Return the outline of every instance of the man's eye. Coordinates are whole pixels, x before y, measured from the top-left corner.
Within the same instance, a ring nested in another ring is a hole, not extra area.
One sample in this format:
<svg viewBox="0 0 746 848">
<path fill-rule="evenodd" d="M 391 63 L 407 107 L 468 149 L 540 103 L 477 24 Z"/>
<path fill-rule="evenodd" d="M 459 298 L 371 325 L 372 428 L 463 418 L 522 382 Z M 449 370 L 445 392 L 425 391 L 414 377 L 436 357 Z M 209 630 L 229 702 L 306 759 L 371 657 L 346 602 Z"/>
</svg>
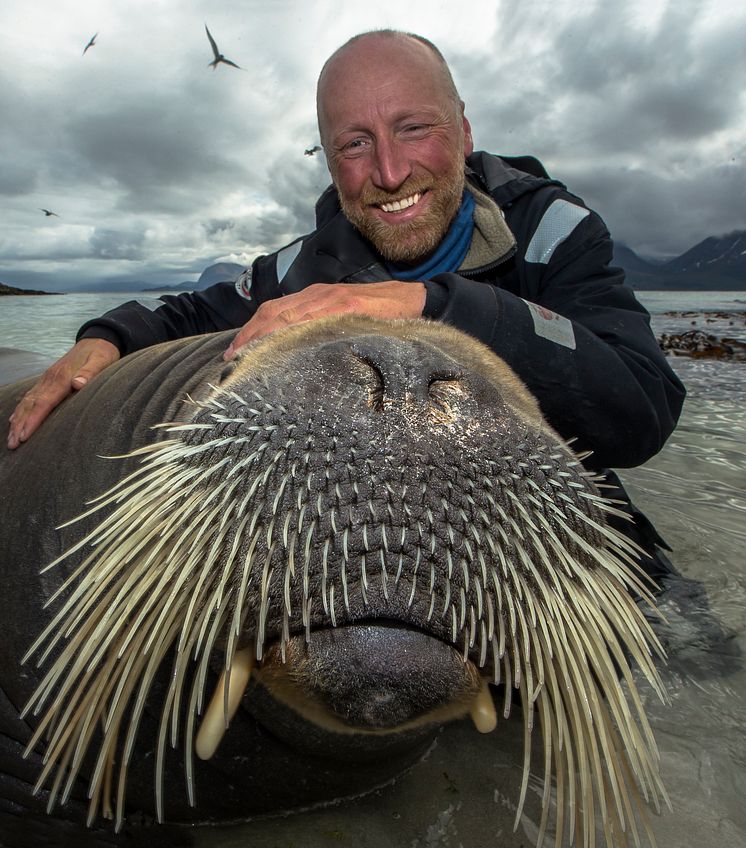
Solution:
<svg viewBox="0 0 746 848">
<path fill-rule="evenodd" d="M 430 125 L 422 124 L 413 124 L 405 127 L 404 132 L 409 135 L 420 135 L 425 133 L 428 129 Z"/>
<path fill-rule="evenodd" d="M 361 138 L 356 138 L 344 144 L 341 151 L 346 155 L 357 155 L 364 151 L 368 147 L 368 143 L 367 139 Z"/>
</svg>

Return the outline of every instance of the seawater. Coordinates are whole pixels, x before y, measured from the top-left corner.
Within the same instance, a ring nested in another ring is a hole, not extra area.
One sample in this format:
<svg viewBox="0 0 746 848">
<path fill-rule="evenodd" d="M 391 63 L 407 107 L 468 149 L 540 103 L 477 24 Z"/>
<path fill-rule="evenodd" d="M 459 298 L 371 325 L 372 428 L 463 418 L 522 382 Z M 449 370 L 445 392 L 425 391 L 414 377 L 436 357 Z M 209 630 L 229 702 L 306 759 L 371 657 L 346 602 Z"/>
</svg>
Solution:
<svg viewBox="0 0 746 848">
<path fill-rule="evenodd" d="M 647 708 L 661 753 L 662 770 L 674 810 L 652 818 L 659 847 L 744 848 L 746 840 L 746 673 L 733 650 L 734 644 L 746 654 L 746 490 L 746 364 L 677 358 L 670 362 L 687 386 L 688 395 L 681 421 L 665 448 L 644 466 L 620 472 L 635 501 L 652 520 L 672 549 L 671 558 L 683 575 L 704 583 L 713 615 L 731 635 L 730 644 L 714 648 L 702 658 L 693 647 L 691 664 L 685 649 L 663 673 L 670 704 L 662 705 L 646 693 Z M 511 835 L 521 765 L 504 761 L 499 733 L 512 729 L 502 722 L 492 737 L 480 737 L 464 723 L 444 731 L 428 757 L 388 787 L 356 801 L 287 817 L 195 832 L 196 846 L 220 848 L 250 844 L 255 848 L 345 846 L 357 848 L 486 848 L 493 845 L 531 844 L 537 825 L 530 811 L 523 816 L 517 835 Z M 0 347 L 17 347 L 56 357 L 69 348 L 81 323 L 138 294 L 69 294 L 58 297 L 0 297 Z M 641 292 L 639 298 L 650 311 L 655 332 L 680 332 L 694 328 L 745 339 L 743 318 L 711 317 L 701 311 L 742 312 L 746 309 L 746 292 Z M 493 788 L 489 775 L 515 768 L 516 786 L 513 798 Z M 539 775 L 530 781 L 530 794 L 539 795 Z"/>
</svg>

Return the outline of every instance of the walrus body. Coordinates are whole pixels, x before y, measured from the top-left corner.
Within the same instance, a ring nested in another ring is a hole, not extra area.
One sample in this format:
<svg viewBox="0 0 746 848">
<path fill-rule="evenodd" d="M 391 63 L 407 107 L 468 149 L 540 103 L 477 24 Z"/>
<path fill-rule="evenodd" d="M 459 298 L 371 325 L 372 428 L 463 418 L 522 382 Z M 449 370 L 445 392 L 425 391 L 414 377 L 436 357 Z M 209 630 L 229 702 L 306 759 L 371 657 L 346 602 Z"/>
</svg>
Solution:
<svg viewBox="0 0 746 848">
<path fill-rule="evenodd" d="M 112 827 L 101 829 L 102 813 L 126 831 L 135 818 L 190 823 L 235 821 L 359 794 L 385 782 L 422 756 L 442 723 L 470 713 L 481 731 L 494 725 L 493 691 L 507 715 L 513 698 L 522 702 L 527 742 L 535 719 L 545 739 L 545 779 L 558 775 L 558 845 L 566 828 L 582 843 L 595 828 L 595 809 L 612 843 L 622 845 L 636 818 L 636 780 L 653 799 L 662 795 L 650 732 L 635 697 L 625 655 L 632 654 L 655 684 L 650 647 L 656 642 L 630 594 L 645 594 L 624 541 L 604 524 L 605 505 L 587 472 L 541 417 L 537 405 L 502 362 L 459 332 L 425 322 L 379 322 L 347 317 L 291 328 L 251 347 L 236 366 L 222 362 L 225 333 L 170 343 L 130 355 L 61 406 L 28 445 L 1 457 L 0 487 L 5 499 L 1 555 L 3 610 L 0 788 L 4 831 L 22 833 L 30 815 L 93 825 L 95 839 L 116 842 Z M 5 421 L 29 383 L 0 388 L 0 418 Z M 179 840 L 180 830 L 157 825 L 147 838 Z M 617 683 L 619 675 L 632 685 L 631 706 Z"/>
</svg>

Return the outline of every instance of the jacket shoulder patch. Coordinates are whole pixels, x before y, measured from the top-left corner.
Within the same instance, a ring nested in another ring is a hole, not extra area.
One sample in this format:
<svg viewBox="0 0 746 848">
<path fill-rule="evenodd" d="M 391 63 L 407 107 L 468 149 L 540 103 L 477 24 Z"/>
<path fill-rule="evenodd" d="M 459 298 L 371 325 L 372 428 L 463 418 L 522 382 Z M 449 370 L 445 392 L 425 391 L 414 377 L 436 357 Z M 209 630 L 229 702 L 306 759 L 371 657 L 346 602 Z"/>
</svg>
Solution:
<svg viewBox="0 0 746 848">
<path fill-rule="evenodd" d="M 540 305 L 524 300 L 532 318 L 536 335 L 573 350 L 577 347 L 572 321 Z"/>
<path fill-rule="evenodd" d="M 545 211 L 538 226 L 533 235 L 526 251 L 525 260 L 529 262 L 547 264 L 550 260 L 556 248 L 569 237 L 577 225 L 590 214 L 589 210 L 563 199 L 556 199 Z"/>
<path fill-rule="evenodd" d="M 280 285 L 294 261 L 300 252 L 303 245 L 303 241 L 299 240 L 281 249 L 276 256 L 276 264 L 277 284 Z"/>
<path fill-rule="evenodd" d="M 237 292 L 240 296 L 248 300 L 252 300 L 251 294 L 252 276 L 252 267 L 249 267 L 242 272 L 236 279 L 234 284 Z"/>
</svg>

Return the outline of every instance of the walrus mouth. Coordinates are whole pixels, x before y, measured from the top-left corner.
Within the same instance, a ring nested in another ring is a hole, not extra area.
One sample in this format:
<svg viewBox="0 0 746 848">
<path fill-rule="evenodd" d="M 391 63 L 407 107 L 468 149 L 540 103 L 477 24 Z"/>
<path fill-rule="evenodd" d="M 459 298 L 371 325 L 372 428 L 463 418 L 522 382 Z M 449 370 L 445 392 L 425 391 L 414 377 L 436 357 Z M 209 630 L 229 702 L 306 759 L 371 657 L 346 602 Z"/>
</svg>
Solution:
<svg viewBox="0 0 746 848">
<path fill-rule="evenodd" d="M 652 605 L 649 591 L 635 571 L 637 553 L 630 542 L 606 524 L 605 515 L 615 512 L 571 449 L 544 422 L 535 403 L 505 365 L 471 339 L 425 322 L 382 322 L 347 318 L 293 327 L 251 348 L 224 384 L 192 403 L 186 419 L 160 426 L 161 440 L 131 452 L 141 466 L 96 501 L 84 517 L 102 511 L 98 527 L 52 565 L 74 554 L 83 560 L 48 603 L 60 602 L 60 610 L 29 651 L 52 665 L 25 710 L 43 715 L 28 750 L 49 737 L 39 788 L 51 779 L 50 806 L 68 795 L 88 749 L 97 750 L 91 778 L 89 823 L 108 802 L 116 759 L 116 827 L 122 827 L 127 770 L 144 705 L 158 668 L 170 660 L 172 671 L 162 710 L 155 767 L 156 811 L 162 820 L 163 763 L 167 745 L 184 744 L 189 798 L 193 801 L 195 735 L 198 756 L 213 755 L 252 675 L 305 716 L 352 732 L 391 733 L 410 723 L 470 714 L 479 730 L 492 730 L 497 720 L 488 686 L 502 685 L 506 718 L 516 696 L 523 712 L 525 761 L 515 826 L 526 798 L 534 719 L 541 723 L 544 751 L 544 788 L 539 843 L 547 827 L 553 774 L 557 786 L 556 844 L 592 844 L 598 820 L 610 845 L 626 845 L 628 833 L 638 842 L 638 812 L 652 842 L 640 795 L 657 807 L 666 796 L 659 777 L 656 746 L 639 697 L 628 657 L 664 698 L 652 655 L 662 651 L 633 595 Z M 209 707 L 204 693 L 212 658 L 222 653 L 223 674 Z M 387 724 L 369 701 L 379 697 L 395 705 L 399 718 Z M 394 674 L 404 647 L 415 657 Z M 408 678 L 421 682 L 412 698 L 404 696 Z M 341 663 L 359 670 L 358 681 L 340 672 Z M 424 689 L 435 693 L 424 707 L 418 700 Z"/>
</svg>

